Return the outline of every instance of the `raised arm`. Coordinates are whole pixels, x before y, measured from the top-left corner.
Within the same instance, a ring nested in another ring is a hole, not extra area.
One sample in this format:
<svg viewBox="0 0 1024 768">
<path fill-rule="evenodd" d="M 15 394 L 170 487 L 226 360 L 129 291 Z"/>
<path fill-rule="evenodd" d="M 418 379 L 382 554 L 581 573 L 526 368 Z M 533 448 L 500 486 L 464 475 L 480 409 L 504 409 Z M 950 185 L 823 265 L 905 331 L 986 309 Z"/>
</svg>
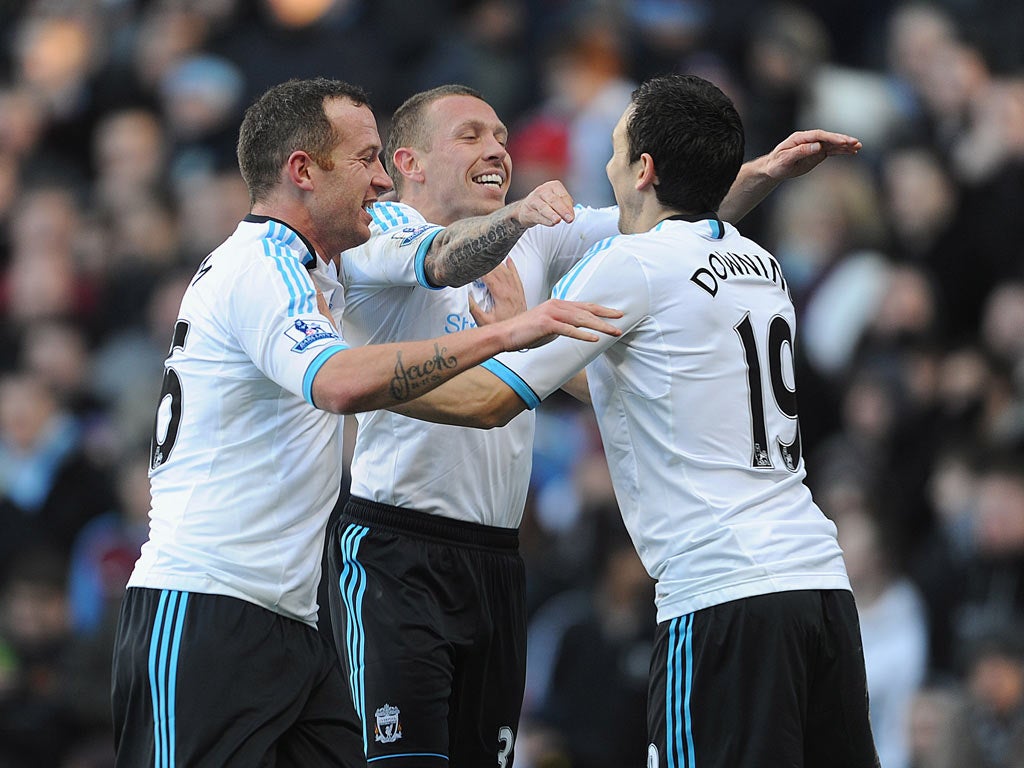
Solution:
<svg viewBox="0 0 1024 768">
<path fill-rule="evenodd" d="M 391 407 L 426 393 L 458 374 L 499 353 L 541 345 L 560 335 L 595 342 L 599 337 L 583 329 L 591 329 L 618 336 L 621 332 L 601 318 L 621 318 L 622 312 L 590 303 L 578 303 L 552 299 L 529 311 L 498 323 L 462 331 L 431 340 L 367 346 L 343 350 L 332 355 L 316 373 L 312 385 L 312 400 L 317 407 L 336 413 L 352 413 Z M 497 378 L 492 377 L 497 385 L 504 386 Z"/>
<path fill-rule="evenodd" d="M 538 225 L 552 226 L 562 221 L 569 222 L 574 218 L 573 200 L 560 181 L 549 181 L 537 187 L 527 196 L 488 215 L 469 218 L 452 223 L 433 240 L 424 258 L 424 268 L 427 279 L 432 285 L 457 287 L 469 283 L 490 271 L 504 259 L 527 228 Z"/>
<path fill-rule="evenodd" d="M 767 154 L 745 163 L 741 168 L 718 213 L 722 219 L 732 222 L 737 222 L 759 204 L 783 181 L 807 173 L 831 155 L 855 155 L 863 146 L 858 139 L 845 135 L 822 130 L 796 131 Z"/>
</svg>

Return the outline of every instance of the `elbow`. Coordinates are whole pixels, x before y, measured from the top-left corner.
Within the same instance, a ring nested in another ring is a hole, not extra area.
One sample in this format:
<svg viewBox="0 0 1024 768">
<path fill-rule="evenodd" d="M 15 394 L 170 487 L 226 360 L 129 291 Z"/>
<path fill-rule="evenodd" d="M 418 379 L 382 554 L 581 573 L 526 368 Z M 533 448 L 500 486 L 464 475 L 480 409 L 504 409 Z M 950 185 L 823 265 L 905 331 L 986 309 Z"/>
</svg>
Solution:
<svg viewBox="0 0 1024 768">
<path fill-rule="evenodd" d="M 480 410 L 476 416 L 477 426 L 484 429 L 492 429 L 506 426 L 511 420 L 525 409 L 516 395 L 512 398 L 504 397 L 496 398 L 484 408 Z"/>
<path fill-rule="evenodd" d="M 369 408 L 361 404 L 360 399 L 350 388 L 318 386 L 314 384 L 312 399 L 314 407 L 338 415 L 356 413 Z"/>
</svg>

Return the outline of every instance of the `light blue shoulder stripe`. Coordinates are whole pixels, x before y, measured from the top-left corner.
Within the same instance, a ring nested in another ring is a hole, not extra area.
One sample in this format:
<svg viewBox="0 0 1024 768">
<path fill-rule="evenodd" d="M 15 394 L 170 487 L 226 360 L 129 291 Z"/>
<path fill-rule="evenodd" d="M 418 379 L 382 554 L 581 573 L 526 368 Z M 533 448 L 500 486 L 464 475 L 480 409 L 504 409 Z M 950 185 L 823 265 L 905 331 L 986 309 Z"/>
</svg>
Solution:
<svg viewBox="0 0 1024 768">
<path fill-rule="evenodd" d="M 269 236 L 280 241 L 283 245 L 288 246 L 292 244 L 297 239 L 297 234 L 279 223 L 272 220 L 268 222 L 269 226 Z"/>
<path fill-rule="evenodd" d="M 496 376 L 519 396 L 530 411 L 540 405 L 541 400 L 527 383 L 517 374 L 502 363 L 492 358 L 481 363 L 480 366 Z"/>
<path fill-rule="evenodd" d="M 417 249 L 415 260 L 415 272 L 417 281 L 421 286 L 430 290 L 442 290 L 447 286 L 433 286 L 427 279 L 425 272 L 425 257 L 433 241 L 444 228 L 439 228 L 426 234 Z"/>
<path fill-rule="evenodd" d="M 552 297 L 562 299 L 567 295 L 569 289 L 584 267 L 595 255 L 608 249 L 617 236 L 616 235 L 597 242 L 588 250 L 580 261 L 556 283 L 552 291 Z"/>
<path fill-rule="evenodd" d="M 382 232 L 385 232 L 396 227 L 405 225 L 411 223 L 408 215 L 401 206 L 391 202 L 378 202 L 369 207 L 369 213 Z"/>
<path fill-rule="evenodd" d="M 330 357 L 339 352 L 350 348 L 344 344 L 337 344 L 329 347 L 320 352 L 308 367 L 304 375 L 302 385 L 303 397 L 312 406 L 317 407 L 312 397 L 312 387 L 314 378 L 318 372 Z"/>
<path fill-rule="evenodd" d="M 298 236 L 272 220 L 268 227 L 268 233 L 262 239 L 264 254 L 275 262 L 277 270 L 289 292 L 289 301 L 288 316 L 292 317 L 302 313 L 312 312 L 315 306 L 315 292 L 296 251 L 288 247 Z"/>
</svg>

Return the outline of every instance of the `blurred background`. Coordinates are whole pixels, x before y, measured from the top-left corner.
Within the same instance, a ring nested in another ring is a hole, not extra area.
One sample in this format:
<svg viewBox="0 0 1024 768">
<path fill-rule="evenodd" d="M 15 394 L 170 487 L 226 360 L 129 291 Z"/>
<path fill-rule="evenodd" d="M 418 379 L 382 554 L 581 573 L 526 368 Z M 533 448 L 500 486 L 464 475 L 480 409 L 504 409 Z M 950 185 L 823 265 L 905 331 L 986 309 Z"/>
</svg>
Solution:
<svg viewBox="0 0 1024 768">
<path fill-rule="evenodd" d="M 933 3 L 628 0 L 0 0 L 0 641 L 0 767 L 100 768 L 112 765 L 109 689 L 111 636 L 123 587 L 146 533 L 148 442 L 168 343 L 183 289 L 199 261 L 232 231 L 249 206 L 233 153 L 241 111 L 268 86 L 293 76 L 336 76 L 367 88 L 386 136 L 388 115 L 412 92 L 450 81 L 478 87 L 511 129 L 514 198 L 543 180 L 562 178 L 580 204 L 613 202 L 604 173 L 612 128 L 637 81 L 667 71 L 697 72 L 731 95 L 744 119 L 750 158 L 765 153 L 794 130 L 819 127 L 856 135 L 865 145 L 857 158 L 831 159 L 808 176 L 784 184 L 740 226 L 781 258 L 801 322 L 798 367 L 804 453 L 815 500 L 838 527 L 861 616 L 874 725 L 883 768 L 1021 768 L 1024 757 L 1024 0 L 945 0 Z M 531 616 L 527 699 L 515 758 L 520 768 L 617 768 L 642 765 L 646 751 L 644 703 L 654 617 L 652 586 L 621 526 L 592 413 L 557 396 L 539 410 L 533 487 L 522 529 Z"/>
</svg>

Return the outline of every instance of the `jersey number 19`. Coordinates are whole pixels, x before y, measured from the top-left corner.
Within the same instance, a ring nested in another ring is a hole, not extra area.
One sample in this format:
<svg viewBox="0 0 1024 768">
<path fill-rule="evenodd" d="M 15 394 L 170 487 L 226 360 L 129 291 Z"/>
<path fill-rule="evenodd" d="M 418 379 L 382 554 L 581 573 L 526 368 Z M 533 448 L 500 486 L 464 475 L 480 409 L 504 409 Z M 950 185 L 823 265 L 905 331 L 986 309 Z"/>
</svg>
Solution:
<svg viewBox="0 0 1024 768">
<path fill-rule="evenodd" d="M 786 417 L 793 422 L 795 429 L 793 440 L 787 443 L 776 435 L 775 440 L 786 468 L 795 472 L 801 460 L 801 446 L 795 384 L 790 388 L 783 375 L 783 353 L 785 348 L 789 348 L 791 362 L 793 355 L 793 332 L 787 320 L 776 314 L 768 324 L 767 347 L 769 382 L 775 406 Z M 752 468 L 764 469 L 773 467 L 765 415 L 765 401 L 762 383 L 762 369 L 755 331 L 748 312 L 734 328 L 741 342 L 747 369 L 752 445 Z"/>
</svg>

